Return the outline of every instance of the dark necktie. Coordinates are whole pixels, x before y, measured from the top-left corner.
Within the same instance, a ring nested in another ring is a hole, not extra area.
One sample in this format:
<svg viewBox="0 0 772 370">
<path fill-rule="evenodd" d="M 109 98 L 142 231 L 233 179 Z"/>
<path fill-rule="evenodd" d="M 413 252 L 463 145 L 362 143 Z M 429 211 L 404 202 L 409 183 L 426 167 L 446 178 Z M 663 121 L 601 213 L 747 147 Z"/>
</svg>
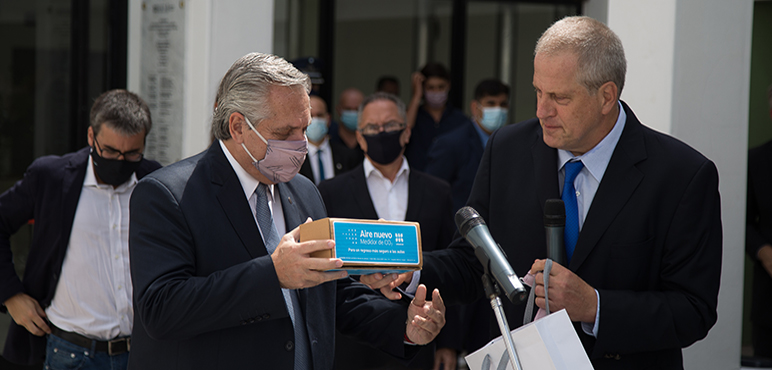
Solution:
<svg viewBox="0 0 772 370">
<path fill-rule="evenodd" d="M 577 193 L 574 185 L 574 181 L 584 165 L 580 160 L 575 162 L 568 162 L 564 165 L 565 173 L 565 179 L 561 198 L 565 204 L 566 216 L 566 223 L 564 231 L 564 242 L 566 250 L 567 260 L 570 263 L 578 238 L 579 232 L 579 224 L 577 198 Z"/>
<path fill-rule="evenodd" d="M 322 158 L 323 152 L 320 148 L 317 152 L 318 163 L 319 171 L 319 182 L 320 182 L 325 179 L 325 175 L 323 162 Z"/>
<path fill-rule="evenodd" d="M 297 290 L 281 289 L 287 306 L 288 312 L 294 326 L 295 342 L 295 370 L 308 369 L 310 362 L 310 352 L 308 346 L 308 342 L 306 327 L 297 294 Z M 263 239 L 267 250 L 269 254 L 273 254 L 281 239 L 272 218 L 272 214 L 268 204 L 267 192 L 268 188 L 265 184 L 260 183 L 255 192 L 256 196 L 255 215 L 263 235 Z"/>
</svg>

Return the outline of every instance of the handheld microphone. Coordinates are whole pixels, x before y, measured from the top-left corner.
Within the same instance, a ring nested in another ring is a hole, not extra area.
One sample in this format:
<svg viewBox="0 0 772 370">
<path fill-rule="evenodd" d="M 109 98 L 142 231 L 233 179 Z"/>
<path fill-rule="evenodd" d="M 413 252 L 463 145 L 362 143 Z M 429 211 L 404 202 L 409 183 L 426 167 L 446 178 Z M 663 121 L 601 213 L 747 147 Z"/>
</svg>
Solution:
<svg viewBox="0 0 772 370">
<path fill-rule="evenodd" d="M 547 257 L 560 264 L 566 266 L 567 259 L 564 244 L 564 232 L 566 215 L 564 202 L 560 199 L 548 199 L 545 204 L 544 211 L 544 224 L 546 235 Z"/>
<path fill-rule="evenodd" d="M 455 216 L 455 222 L 461 234 L 475 249 L 475 254 L 486 269 L 493 276 L 504 293 L 511 302 L 517 304 L 525 300 L 526 296 L 526 291 L 518 277 L 513 270 L 501 248 L 493 239 L 484 220 L 480 216 L 477 211 L 470 207 L 466 206 L 458 211 Z"/>
</svg>

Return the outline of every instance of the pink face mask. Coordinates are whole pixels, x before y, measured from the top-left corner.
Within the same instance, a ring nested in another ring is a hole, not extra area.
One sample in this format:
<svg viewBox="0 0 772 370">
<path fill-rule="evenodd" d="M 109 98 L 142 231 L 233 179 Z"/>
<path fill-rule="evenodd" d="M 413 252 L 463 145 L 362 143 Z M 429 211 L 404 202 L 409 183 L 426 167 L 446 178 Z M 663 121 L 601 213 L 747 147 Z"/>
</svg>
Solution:
<svg viewBox="0 0 772 370">
<path fill-rule="evenodd" d="M 437 92 L 429 91 L 424 92 L 424 97 L 427 105 L 434 108 L 438 108 L 442 107 L 446 103 L 448 96 L 448 91 L 441 91 Z"/>
<path fill-rule="evenodd" d="M 307 140 L 290 141 L 282 140 L 266 140 L 255 128 L 248 119 L 244 116 L 246 122 L 249 126 L 267 146 L 265 157 L 258 161 L 249 151 L 243 143 L 241 145 L 253 161 L 252 163 L 256 169 L 274 183 L 288 182 L 298 173 L 307 153 Z"/>
</svg>

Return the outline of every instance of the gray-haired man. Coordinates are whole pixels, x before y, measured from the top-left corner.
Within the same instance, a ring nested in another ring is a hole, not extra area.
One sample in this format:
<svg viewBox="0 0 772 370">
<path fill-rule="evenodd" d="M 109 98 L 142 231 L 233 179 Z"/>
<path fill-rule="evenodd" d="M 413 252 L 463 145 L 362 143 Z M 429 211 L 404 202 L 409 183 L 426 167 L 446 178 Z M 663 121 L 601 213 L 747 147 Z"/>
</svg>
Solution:
<svg viewBox="0 0 772 370">
<path fill-rule="evenodd" d="M 208 150 L 172 165 L 139 183 L 131 203 L 130 252 L 136 311 L 130 369 L 230 369 L 253 368 L 278 369 L 332 369 L 336 316 L 338 328 L 400 357 L 408 357 L 413 349 L 402 341 L 406 338 L 415 343 L 429 343 L 444 324 L 444 308 L 438 290 L 433 293 L 432 302 L 425 302 L 425 287 L 409 307 L 388 300 L 349 279 L 339 283 L 337 294 L 335 280 L 347 277 L 345 272 L 321 272 L 342 266 L 340 259 L 310 258 L 309 253 L 333 247 L 331 239 L 298 243 L 300 223 L 327 216 L 315 185 L 303 176 L 295 176 L 307 153 L 305 130 L 310 121 L 309 78 L 279 57 L 254 52 L 238 59 L 222 79 L 217 95 L 211 131 L 217 140 Z"/>
</svg>

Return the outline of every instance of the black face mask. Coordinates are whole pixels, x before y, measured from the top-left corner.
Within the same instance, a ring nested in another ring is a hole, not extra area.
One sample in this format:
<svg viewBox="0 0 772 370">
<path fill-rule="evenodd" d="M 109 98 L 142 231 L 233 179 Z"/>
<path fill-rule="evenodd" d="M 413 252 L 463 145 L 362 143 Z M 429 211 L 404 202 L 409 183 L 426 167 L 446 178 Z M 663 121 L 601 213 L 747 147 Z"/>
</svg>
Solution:
<svg viewBox="0 0 772 370">
<path fill-rule="evenodd" d="M 107 159 L 100 156 L 93 147 L 90 154 L 93 160 L 94 170 L 101 181 L 105 183 L 116 187 L 126 182 L 140 165 L 141 161 L 133 162 L 122 160 Z"/>
<path fill-rule="evenodd" d="M 384 165 L 391 163 L 401 154 L 403 148 L 400 142 L 400 137 L 404 130 L 389 132 L 381 132 L 375 135 L 363 135 L 368 146 L 367 154 L 370 159 L 377 163 Z"/>
</svg>

